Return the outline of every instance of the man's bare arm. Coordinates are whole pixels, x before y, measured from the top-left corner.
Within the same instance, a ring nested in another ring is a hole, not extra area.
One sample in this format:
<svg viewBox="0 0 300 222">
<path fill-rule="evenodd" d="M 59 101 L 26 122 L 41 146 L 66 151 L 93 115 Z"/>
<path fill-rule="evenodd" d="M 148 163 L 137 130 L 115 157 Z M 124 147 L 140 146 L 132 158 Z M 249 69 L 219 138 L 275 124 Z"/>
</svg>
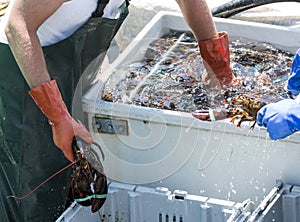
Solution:
<svg viewBox="0 0 300 222">
<path fill-rule="evenodd" d="M 64 0 L 15 0 L 6 28 L 6 33 L 10 47 L 28 85 L 32 88 L 50 80 L 40 42 L 36 33 L 40 25 L 58 9 L 63 4 Z"/>
<path fill-rule="evenodd" d="M 211 39 L 217 37 L 217 32 L 214 23 L 212 19 L 210 10 L 205 0 L 176 0 L 188 25 L 189 25 L 198 41 L 201 41 Z"/>
</svg>

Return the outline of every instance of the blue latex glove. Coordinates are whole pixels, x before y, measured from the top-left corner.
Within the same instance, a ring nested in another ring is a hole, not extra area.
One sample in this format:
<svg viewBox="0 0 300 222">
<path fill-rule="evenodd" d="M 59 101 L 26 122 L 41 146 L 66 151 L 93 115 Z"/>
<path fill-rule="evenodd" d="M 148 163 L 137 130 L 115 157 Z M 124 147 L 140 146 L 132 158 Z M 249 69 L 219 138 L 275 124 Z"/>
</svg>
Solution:
<svg viewBox="0 0 300 222">
<path fill-rule="evenodd" d="M 272 103 L 265 106 L 260 109 L 257 115 L 257 123 L 259 126 L 263 126 L 267 128 L 269 135 L 273 140 L 282 139 L 292 134 L 300 129 L 300 104 L 296 103 L 296 101 L 291 99 L 286 99 L 280 101 L 276 103 Z"/>
<path fill-rule="evenodd" d="M 293 61 L 289 78 L 287 84 L 287 90 L 291 92 L 294 96 L 299 94 L 300 92 L 300 50 L 299 48 L 295 56 Z"/>
</svg>

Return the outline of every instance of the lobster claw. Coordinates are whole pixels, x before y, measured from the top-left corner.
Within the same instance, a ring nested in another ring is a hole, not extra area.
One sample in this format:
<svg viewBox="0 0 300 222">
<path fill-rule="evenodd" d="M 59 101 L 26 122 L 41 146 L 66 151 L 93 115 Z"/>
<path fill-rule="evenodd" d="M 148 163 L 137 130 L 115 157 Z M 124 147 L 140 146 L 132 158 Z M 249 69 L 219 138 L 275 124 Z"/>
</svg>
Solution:
<svg viewBox="0 0 300 222">
<path fill-rule="evenodd" d="M 95 158 L 90 151 L 90 145 L 79 139 L 74 137 L 72 145 L 74 153 L 76 157 L 76 164 L 72 175 L 71 186 L 72 191 L 75 201 L 79 204 L 83 206 L 91 206 L 91 210 L 93 213 L 98 211 L 102 207 L 105 202 L 107 195 L 108 191 L 107 178 L 104 172 L 103 167 L 100 161 Z M 105 158 L 101 149 L 103 160 Z M 86 159 L 91 159 L 92 164 Z M 98 146 L 101 150 L 100 146 Z"/>
</svg>

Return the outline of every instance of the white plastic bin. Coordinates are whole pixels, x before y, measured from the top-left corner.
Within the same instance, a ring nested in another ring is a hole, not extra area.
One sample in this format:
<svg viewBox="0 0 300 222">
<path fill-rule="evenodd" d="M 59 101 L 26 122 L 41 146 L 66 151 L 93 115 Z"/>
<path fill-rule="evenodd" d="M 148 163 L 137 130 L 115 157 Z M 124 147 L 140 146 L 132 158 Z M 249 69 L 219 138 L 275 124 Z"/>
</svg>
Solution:
<svg viewBox="0 0 300 222">
<path fill-rule="evenodd" d="M 201 195 L 236 202 L 241 202 L 248 198 L 257 203 L 261 202 L 278 179 L 290 184 L 300 184 L 300 134 L 296 133 L 287 139 L 276 141 L 270 140 L 265 130 L 257 127 L 249 133 L 249 125 L 243 125 L 241 130 L 227 120 L 212 122 L 203 122 L 194 118 L 190 113 L 162 110 L 118 103 L 105 102 L 101 99 L 103 86 L 111 74 L 122 76 L 122 72 L 117 69 L 124 63 L 143 51 L 147 42 L 166 34 L 171 29 L 186 31 L 190 31 L 181 14 L 166 12 L 161 12 L 146 26 L 136 38 L 100 78 L 97 82 L 84 97 L 84 111 L 86 112 L 90 130 L 94 138 L 101 146 L 105 154 L 104 167 L 110 180 L 135 185 L 140 185 L 152 188 L 161 187 L 167 187 L 171 190 L 180 189 L 194 195 Z M 294 53 L 300 45 L 300 30 L 285 27 L 227 19 L 221 19 L 215 18 L 217 29 L 227 31 L 230 37 L 243 37 L 254 40 L 268 42 L 282 49 L 289 50 Z"/>
</svg>

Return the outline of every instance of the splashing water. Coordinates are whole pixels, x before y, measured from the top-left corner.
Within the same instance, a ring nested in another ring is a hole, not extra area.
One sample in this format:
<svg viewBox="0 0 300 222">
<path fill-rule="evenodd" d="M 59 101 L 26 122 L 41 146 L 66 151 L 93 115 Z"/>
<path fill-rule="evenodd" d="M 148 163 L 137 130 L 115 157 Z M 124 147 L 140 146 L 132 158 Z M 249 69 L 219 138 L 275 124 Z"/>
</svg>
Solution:
<svg viewBox="0 0 300 222">
<path fill-rule="evenodd" d="M 212 98 L 224 100 L 224 92 L 216 96 L 215 91 L 206 89 L 205 84 L 201 83 L 201 78 L 205 71 L 199 52 L 197 43 L 192 33 L 185 33 L 172 31 L 164 36 L 151 42 L 147 47 L 141 59 L 132 61 L 127 61 L 126 64 L 121 64 L 117 71 L 111 75 L 104 88 L 103 99 L 107 101 L 131 104 L 142 106 L 188 112 L 195 110 L 208 105 L 212 106 L 220 104 Z M 237 82 L 233 87 L 227 89 L 226 94 L 232 96 L 240 94 L 245 94 L 257 95 L 262 99 L 270 102 L 274 102 L 288 97 L 287 93 L 284 88 L 290 69 L 293 58 L 293 54 L 279 49 L 269 43 L 257 42 L 248 39 L 238 38 L 230 40 L 230 50 L 231 68 L 236 76 Z"/>
</svg>

